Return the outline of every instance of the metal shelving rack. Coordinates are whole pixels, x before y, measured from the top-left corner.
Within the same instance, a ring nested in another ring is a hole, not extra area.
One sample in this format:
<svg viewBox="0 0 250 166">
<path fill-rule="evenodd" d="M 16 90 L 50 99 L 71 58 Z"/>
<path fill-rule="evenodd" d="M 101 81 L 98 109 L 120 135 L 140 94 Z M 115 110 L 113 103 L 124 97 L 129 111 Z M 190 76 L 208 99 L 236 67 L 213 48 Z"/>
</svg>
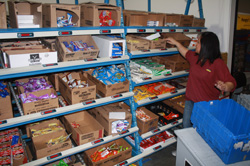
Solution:
<svg viewBox="0 0 250 166">
<path fill-rule="evenodd" d="M 171 48 L 172 49 L 140 51 L 127 54 L 127 50 L 124 57 L 112 59 L 108 58 L 85 59 L 84 61 L 64 62 L 59 62 L 55 64 L 15 68 L 5 69 L 1 69 L 0 76 L 0 80 L 6 80 L 23 77 L 73 70 L 82 69 L 106 65 L 119 64 L 124 63 L 126 70 L 127 78 L 130 82 L 130 92 L 125 93 L 118 95 L 103 98 L 54 109 L 28 115 L 22 115 L 22 110 L 20 113 L 22 116 L 0 121 L 0 130 L 3 130 L 43 120 L 65 115 L 87 109 L 93 108 L 112 103 L 123 101 L 130 105 L 132 116 L 132 128 L 116 136 L 108 136 L 70 149 L 56 154 L 39 159 L 26 164 L 27 165 L 41 165 L 55 161 L 71 155 L 77 154 L 86 150 L 114 140 L 133 134 L 135 139 L 135 146 L 133 151 L 134 157 L 133 157 L 116 165 L 128 165 L 137 161 L 139 161 L 139 165 L 142 165 L 141 159 L 171 144 L 176 142 L 176 139 L 172 139 L 165 143 L 148 151 L 141 153 L 139 149 L 139 144 L 141 140 L 152 136 L 176 126 L 182 123 L 182 119 L 167 125 L 158 128 L 145 134 L 139 135 L 136 120 L 135 111 L 138 107 L 177 96 L 185 93 L 185 89 L 178 90 L 174 93 L 160 95 L 154 98 L 150 98 L 142 100 L 137 103 L 134 102 L 132 89 L 136 86 L 187 76 L 189 71 L 176 72 L 169 75 L 147 78 L 141 82 L 131 80 L 131 77 L 129 67 L 129 60 L 133 58 L 138 58 L 163 55 L 171 55 L 179 52 L 177 49 Z M 122 15 L 121 27 L 92 27 L 48 28 L 26 29 L 1 29 L 0 34 L 0 40 L 7 39 L 17 39 L 26 38 L 47 37 L 64 36 L 79 35 L 87 35 L 110 34 L 120 34 L 124 39 L 127 33 L 154 33 L 159 32 L 163 33 L 174 32 L 195 33 L 204 31 L 207 29 L 203 27 L 124 27 Z M 123 0 L 116 0 L 117 6 L 124 8 Z M 187 0 L 187 6 L 185 14 L 188 14 L 188 11 L 191 0 Z M 150 11 L 151 0 L 148 0 L 148 11 Z M 18 102 L 18 98 L 14 95 L 15 101 Z M 109 0 L 104 0 L 105 3 L 109 3 Z M 75 0 L 75 4 L 79 4 L 77 0 Z M 201 0 L 199 0 L 199 5 L 201 4 Z M 203 19 L 203 13 L 201 17 Z"/>
</svg>

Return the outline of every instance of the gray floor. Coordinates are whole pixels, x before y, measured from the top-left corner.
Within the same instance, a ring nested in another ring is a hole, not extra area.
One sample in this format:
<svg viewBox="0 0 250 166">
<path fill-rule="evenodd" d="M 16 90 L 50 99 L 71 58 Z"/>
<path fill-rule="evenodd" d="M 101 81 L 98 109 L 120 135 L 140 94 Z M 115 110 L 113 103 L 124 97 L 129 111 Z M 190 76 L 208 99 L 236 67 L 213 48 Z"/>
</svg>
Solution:
<svg viewBox="0 0 250 166">
<path fill-rule="evenodd" d="M 176 147 L 177 143 L 175 143 L 171 145 L 151 155 L 143 159 L 143 166 L 175 166 L 176 159 L 177 158 L 173 156 L 172 153 L 173 150 L 176 150 Z"/>
</svg>

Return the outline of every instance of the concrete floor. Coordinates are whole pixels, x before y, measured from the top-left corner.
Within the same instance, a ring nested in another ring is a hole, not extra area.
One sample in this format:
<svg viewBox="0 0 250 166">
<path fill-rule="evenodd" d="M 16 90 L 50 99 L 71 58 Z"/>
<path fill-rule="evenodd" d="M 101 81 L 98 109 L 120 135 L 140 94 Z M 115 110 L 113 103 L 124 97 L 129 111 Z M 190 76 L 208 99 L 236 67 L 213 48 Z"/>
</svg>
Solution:
<svg viewBox="0 0 250 166">
<path fill-rule="evenodd" d="M 176 150 L 176 147 L 177 143 L 175 143 L 171 145 L 147 157 L 143 159 L 143 166 L 175 166 L 176 161 L 176 157 L 173 156 L 172 153 L 173 150 Z"/>
</svg>

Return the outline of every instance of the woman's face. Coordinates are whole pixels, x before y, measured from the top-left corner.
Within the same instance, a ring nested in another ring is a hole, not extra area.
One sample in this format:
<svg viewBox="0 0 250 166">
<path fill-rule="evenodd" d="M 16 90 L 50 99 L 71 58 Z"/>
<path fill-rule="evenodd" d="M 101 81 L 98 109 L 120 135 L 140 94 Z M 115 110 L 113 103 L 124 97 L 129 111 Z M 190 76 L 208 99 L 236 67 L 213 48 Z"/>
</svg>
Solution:
<svg viewBox="0 0 250 166">
<path fill-rule="evenodd" d="M 196 46 L 196 50 L 195 51 L 198 55 L 200 53 L 201 45 L 200 41 L 200 37 L 199 36 Z"/>
</svg>

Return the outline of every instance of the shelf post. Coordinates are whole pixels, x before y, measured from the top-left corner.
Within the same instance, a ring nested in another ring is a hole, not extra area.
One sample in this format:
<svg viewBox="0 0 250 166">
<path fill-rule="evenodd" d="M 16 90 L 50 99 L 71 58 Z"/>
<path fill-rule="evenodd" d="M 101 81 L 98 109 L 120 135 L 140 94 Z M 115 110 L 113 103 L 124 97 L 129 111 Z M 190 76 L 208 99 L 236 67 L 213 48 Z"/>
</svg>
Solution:
<svg viewBox="0 0 250 166">
<path fill-rule="evenodd" d="M 202 20 L 204 17 L 203 13 L 202 0 L 198 0 L 198 4 L 200 17 Z"/>
<path fill-rule="evenodd" d="M 187 5 L 186 6 L 185 13 L 183 14 L 188 15 L 190 7 L 191 1 L 192 0 L 187 0 Z"/>
<path fill-rule="evenodd" d="M 148 0 L 148 12 L 151 12 L 151 0 Z"/>
<path fill-rule="evenodd" d="M 79 4 L 78 0 L 75 0 L 75 5 L 78 5 Z"/>
<path fill-rule="evenodd" d="M 109 0 L 104 0 L 104 3 L 109 4 Z"/>
</svg>

